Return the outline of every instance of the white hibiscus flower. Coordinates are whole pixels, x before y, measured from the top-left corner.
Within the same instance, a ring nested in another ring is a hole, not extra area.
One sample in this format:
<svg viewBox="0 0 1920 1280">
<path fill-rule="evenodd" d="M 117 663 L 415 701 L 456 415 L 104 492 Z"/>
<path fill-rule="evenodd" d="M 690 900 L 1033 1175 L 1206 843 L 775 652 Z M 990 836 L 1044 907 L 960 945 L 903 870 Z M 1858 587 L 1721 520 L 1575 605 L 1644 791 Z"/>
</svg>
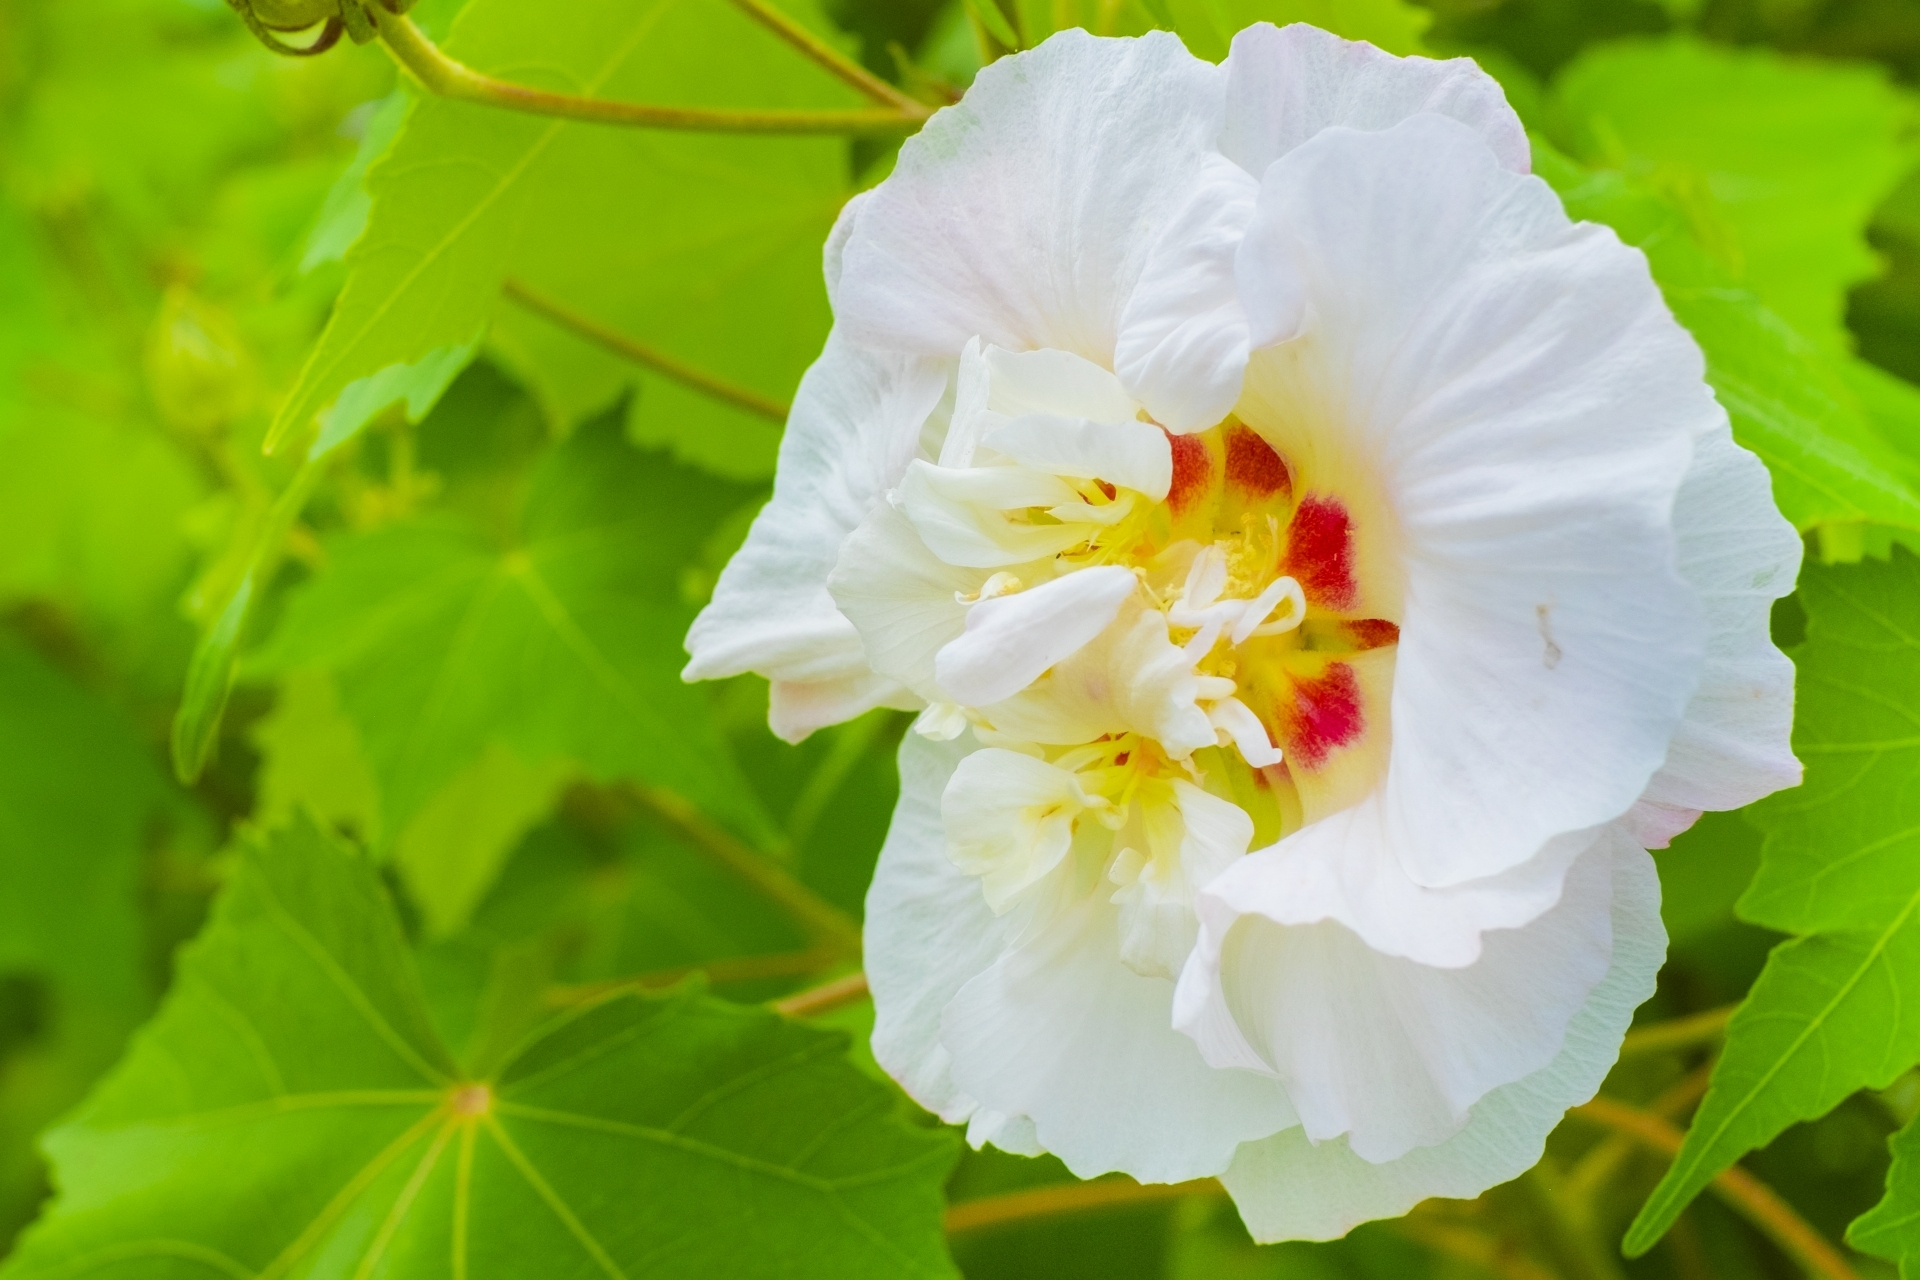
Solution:
<svg viewBox="0 0 1920 1280">
<path fill-rule="evenodd" d="M 1497 86 L 1469 62 L 1402 59 L 1301 26 L 1243 31 L 1221 67 L 1193 59 L 1171 35 L 1108 41 L 1070 32 L 994 65 L 904 148 L 892 177 L 848 206 L 826 250 L 837 330 L 802 385 L 768 505 L 690 635 L 688 679 L 757 671 L 771 679 L 774 729 L 790 739 L 878 705 L 924 709 L 901 751 L 902 795 L 867 904 L 876 1055 L 914 1097 L 982 1142 L 1155 1182 L 1221 1175 L 1257 1239 L 1326 1238 L 1434 1195 L 1469 1196 L 1532 1165 L 1561 1112 L 1593 1095 L 1664 955 L 1657 882 L 1647 853 L 1708 809 L 1732 808 L 1799 779 L 1788 745 L 1793 673 L 1768 639 L 1769 604 L 1792 588 L 1800 547 L 1703 380 L 1701 353 L 1665 308 L 1642 257 L 1603 228 L 1574 222 L 1528 169 L 1528 143 Z"/>
</svg>

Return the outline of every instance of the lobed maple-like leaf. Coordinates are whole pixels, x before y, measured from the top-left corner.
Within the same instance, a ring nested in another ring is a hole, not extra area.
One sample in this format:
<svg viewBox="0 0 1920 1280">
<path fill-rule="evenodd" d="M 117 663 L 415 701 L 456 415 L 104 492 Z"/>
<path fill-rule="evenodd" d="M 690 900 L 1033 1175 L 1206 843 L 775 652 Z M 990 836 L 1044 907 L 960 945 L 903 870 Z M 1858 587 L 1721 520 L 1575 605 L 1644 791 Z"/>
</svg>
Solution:
<svg viewBox="0 0 1920 1280">
<path fill-rule="evenodd" d="M 175 990 L 127 1057 L 74 1118 L 47 1137 L 60 1195 L 0 1275 L 195 1280 L 216 1276 L 330 1278 L 537 1275 L 559 1279 L 769 1274 L 828 1277 L 950 1275 L 940 1229 L 941 1183 L 955 1153 L 951 1138 L 903 1123 L 885 1091 L 843 1061 L 844 1038 L 685 990 L 661 998 L 622 994 L 551 1018 L 489 1070 L 468 1071 L 438 1038 L 391 908 L 370 866 L 305 823 L 244 851 L 207 930 L 182 958 Z"/>
</svg>

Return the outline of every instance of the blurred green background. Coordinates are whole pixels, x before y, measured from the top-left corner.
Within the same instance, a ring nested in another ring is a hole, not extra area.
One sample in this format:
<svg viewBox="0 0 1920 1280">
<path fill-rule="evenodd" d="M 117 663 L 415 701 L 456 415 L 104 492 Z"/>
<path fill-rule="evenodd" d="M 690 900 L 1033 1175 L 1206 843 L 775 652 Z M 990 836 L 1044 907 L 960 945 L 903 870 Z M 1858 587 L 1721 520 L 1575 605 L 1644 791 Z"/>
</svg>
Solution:
<svg viewBox="0 0 1920 1280">
<path fill-rule="evenodd" d="M 477 354 L 418 423 L 389 408 L 334 456 L 263 583 L 210 767 L 189 785 L 174 780 L 168 737 L 197 636 L 228 599 L 296 462 L 260 449 L 343 284 L 342 254 L 368 219 L 362 176 L 398 126 L 395 70 L 376 47 L 296 61 L 267 54 L 218 0 L 0 0 L 0 1246 L 33 1217 L 48 1187 L 34 1136 L 81 1098 L 167 989 L 174 949 L 195 933 L 224 873 L 234 831 L 308 810 L 376 851 L 413 936 L 437 1021 L 451 1044 L 470 1040 L 501 966 L 543 974 L 539 1000 L 553 1009 L 619 980 L 663 986 L 698 968 L 730 999 L 764 1001 L 835 971 L 792 924 L 631 795 L 623 762 L 652 746 L 581 737 L 579 697 L 565 677 L 524 704 L 477 698 L 465 739 L 394 751 L 378 724 L 411 725 L 428 658 L 463 637 L 464 596 L 414 597 L 381 578 L 385 565 L 458 566 L 460 551 L 593 534 L 574 589 L 624 648 L 616 659 L 670 681 L 682 631 L 768 490 L 776 423 L 712 404 L 504 304 Z M 1367 4 L 1438 54 L 1472 54 L 1499 77 L 1530 127 L 1585 165 L 1633 174 L 1674 203 L 1705 250 L 1813 345 L 1853 350 L 1899 379 L 1920 377 L 1920 0 L 1441 0 L 1420 13 Z M 889 145 L 808 139 L 743 179 L 662 147 L 658 162 L 694 195 L 617 176 L 565 193 L 595 217 L 607 249 L 527 267 L 565 297 L 783 400 L 826 332 L 817 249 L 840 199 L 886 172 Z M 1663 1246 L 1631 1264 L 1581 1257 L 1541 1198 L 1602 1136 L 1570 1123 L 1552 1141 L 1548 1174 L 1325 1244 L 1253 1248 L 1225 1199 L 1206 1197 L 958 1235 L 954 1253 L 970 1278 L 1219 1280 L 1505 1276 L 1794 1277 L 1796 1267 L 1713 1198 L 1699 1200 Z M 894 797 L 892 754 L 908 717 L 879 711 L 790 748 L 767 733 L 765 684 L 748 677 L 685 694 L 752 795 L 735 816 L 783 870 L 856 919 Z M 1758 860 L 1759 835 L 1737 815 L 1712 815 L 1660 857 L 1674 948 L 1649 1018 L 1716 1009 L 1742 997 L 1776 939 L 1731 911 Z M 1913 1076 L 1788 1133 L 1746 1163 L 1832 1239 L 1880 1196 L 1888 1135 L 1920 1109 Z M 965 86 L 982 53 L 958 0 L 827 0 L 824 11 L 869 68 L 921 94 Z M 967 1153 L 950 1184 L 957 1201 L 1068 1178 L 1056 1161 Z M 1587 1207 L 1615 1237 L 1662 1171 L 1660 1160 L 1628 1149 Z M 1699 1062 L 1686 1052 L 1628 1059 L 1611 1088 L 1651 1098 Z M 429 0 L 417 17 L 443 33 L 460 3 Z M 486 688 L 512 636 L 462 677 Z M 870 1013 L 857 1005 L 828 1019 L 858 1034 Z M 1890 437 L 1910 468 L 1920 445 Z"/>
</svg>

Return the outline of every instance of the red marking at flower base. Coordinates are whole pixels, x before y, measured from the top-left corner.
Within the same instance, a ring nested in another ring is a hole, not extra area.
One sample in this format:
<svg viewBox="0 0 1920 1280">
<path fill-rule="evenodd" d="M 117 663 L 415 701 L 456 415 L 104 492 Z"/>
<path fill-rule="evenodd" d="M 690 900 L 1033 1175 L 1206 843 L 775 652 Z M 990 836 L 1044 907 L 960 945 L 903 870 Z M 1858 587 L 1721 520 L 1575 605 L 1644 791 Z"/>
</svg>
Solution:
<svg viewBox="0 0 1920 1280">
<path fill-rule="evenodd" d="M 1335 611 L 1351 610 L 1359 601 L 1353 566 L 1352 522 L 1342 502 L 1312 494 L 1300 502 L 1289 525 L 1286 571 L 1298 581 L 1310 606 Z"/>
<path fill-rule="evenodd" d="M 1177 517 L 1208 489 L 1212 471 L 1212 460 L 1205 445 L 1196 436 L 1168 434 L 1172 457 L 1172 479 L 1167 501 Z"/>
<path fill-rule="evenodd" d="M 1293 702 L 1280 744 L 1288 762 L 1296 768 L 1316 769 L 1325 763 L 1331 752 L 1357 740 L 1365 727 L 1360 687 L 1351 667 L 1344 663 L 1332 663 L 1316 678 L 1293 677 Z"/>
<path fill-rule="evenodd" d="M 1285 462 L 1262 437 L 1247 427 L 1236 423 L 1228 427 L 1225 434 L 1226 456 L 1225 469 L 1228 480 L 1255 498 L 1262 499 L 1278 493 L 1291 493 L 1291 476 Z"/>
<path fill-rule="evenodd" d="M 1400 629 L 1394 622 L 1377 619 L 1360 619 L 1347 621 L 1342 624 L 1355 646 L 1356 650 L 1365 651 L 1398 643 Z"/>
</svg>

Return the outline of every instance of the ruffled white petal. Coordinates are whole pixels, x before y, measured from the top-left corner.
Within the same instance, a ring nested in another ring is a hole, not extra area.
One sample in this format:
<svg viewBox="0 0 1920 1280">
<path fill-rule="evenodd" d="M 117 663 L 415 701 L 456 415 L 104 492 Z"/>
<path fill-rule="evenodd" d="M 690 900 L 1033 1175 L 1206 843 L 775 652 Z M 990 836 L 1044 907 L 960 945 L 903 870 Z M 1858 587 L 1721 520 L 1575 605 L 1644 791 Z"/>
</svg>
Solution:
<svg viewBox="0 0 1920 1280">
<path fill-rule="evenodd" d="M 1132 972 L 1120 959 L 1119 909 L 1095 893 L 1068 906 L 958 991 L 943 1020 L 942 1040 L 951 1056 L 952 1080 L 985 1108 L 1030 1117 L 1039 1142 L 1082 1178 L 1118 1169 L 1144 1181 L 1177 1181 L 1220 1173 L 1238 1144 L 1293 1124 L 1293 1115 L 1279 1084 L 1249 1072 L 1217 1071 L 1204 1064 L 1193 1042 L 1170 1026 L 1172 983 Z"/>
<path fill-rule="evenodd" d="M 982 358 L 988 387 L 982 405 L 1008 418 L 1032 414 L 1087 418 L 1095 421 L 1116 423 L 1134 421 L 1138 407 L 1115 375 L 1102 366 L 1067 350 L 1014 351 L 992 346 L 984 350 Z"/>
<path fill-rule="evenodd" d="M 1340 1138 L 1315 1144 L 1301 1127 L 1241 1146 L 1223 1179 L 1255 1240 L 1333 1239 L 1366 1220 L 1400 1215 L 1430 1196 L 1470 1198 L 1525 1171 L 1539 1160 L 1547 1136 L 1569 1108 L 1591 1099 L 1612 1065 L 1635 1008 L 1651 994 L 1667 943 L 1659 918 L 1659 885 L 1651 858 L 1622 840 L 1610 853 L 1612 959 L 1606 975 L 1567 1027 L 1561 1049 L 1545 1068 L 1492 1091 L 1475 1104 L 1464 1128 L 1440 1144 L 1417 1148 L 1391 1163 L 1369 1163 Z"/>
<path fill-rule="evenodd" d="M 1269 1072 L 1282 1081 L 1309 1137 L 1319 1142 L 1344 1135 L 1355 1153 L 1376 1164 L 1446 1140 L 1464 1124 L 1469 1109 L 1490 1091 L 1541 1069 L 1558 1054 L 1567 1025 L 1609 970 L 1611 863 L 1631 842 L 1614 830 L 1591 846 L 1567 872 L 1556 905 L 1524 926 L 1488 932 L 1474 964 L 1444 969 L 1373 950 L 1351 930 L 1330 920 L 1304 925 L 1281 924 L 1267 915 L 1232 912 L 1211 885 L 1201 895 L 1202 938 L 1182 975 L 1175 1022 L 1194 1035 L 1210 1064 Z"/>
<path fill-rule="evenodd" d="M 1199 937 L 1194 905 L 1197 892 L 1244 855 L 1254 835 L 1253 821 L 1240 806 L 1212 795 L 1180 778 L 1170 783 L 1172 804 L 1142 804 L 1141 834 L 1122 829 L 1115 843 L 1134 838 L 1135 846 L 1122 854 L 1108 876 L 1121 885 L 1110 900 L 1120 907 L 1120 959 L 1136 973 L 1175 980 Z"/>
<path fill-rule="evenodd" d="M 870 193 L 863 191 L 851 196 L 842 207 L 830 232 L 823 251 L 823 272 L 830 305 L 835 302 L 843 270 L 843 258 L 845 245 L 856 224 L 860 209 Z"/>
<path fill-rule="evenodd" d="M 1051 508 L 1077 501 L 1077 494 L 1059 477 L 1019 466 L 943 467 L 917 459 L 908 467 L 899 490 L 900 507 L 929 551 L 950 565 L 995 568 L 1051 557 L 1085 540 L 1084 530 L 1072 524 L 1034 524 L 1012 517 L 1030 507 Z"/>
<path fill-rule="evenodd" d="M 1102 480 L 1137 491 L 1156 503 L 1166 497 L 1172 478 L 1171 450 L 1166 435 L 1154 425 L 1135 421 L 1106 422 L 1038 414 L 1018 417 L 984 437 L 985 445 L 1023 465 L 1055 475 Z"/>
<path fill-rule="evenodd" d="M 1216 742 L 1213 726 L 1197 701 L 1200 686 L 1191 658 L 1171 642 L 1165 615 L 1136 600 L 1122 608 L 1119 618 L 1095 639 L 1012 698 L 984 708 L 992 728 L 1007 736 L 1048 745 L 1073 745 L 1090 742 L 1104 734 L 1139 733 L 1160 743 L 1171 757 L 1181 759 Z"/>
<path fill-rule="evenodd" d="M 951 358 L 973 337 L 1010 350 L 1059 349 L 1110 367 L 1121 315 L 1155 239 L 1192 188 L 1219 131 L 1223 80 L 1219 68 L 1191 56 L 1175 36 L 1158 32 L 1133 40 L 1100 40 L 1075 29 L 1055 35 L 1036 49 L 1001 59 L 979 73 L 961 104 L 944 109 L 902 147 L 895 170 L 868 198 L 845 248 L 835 311 L 843 330 L 867 345 Z"/>
<path fill-rule="evenodd" d="M 1245 1072 L 1215 1072 L 1202 1062 L 1191 1040 L 1170 1028 L 1171 982 L 1136 975 L 1118 960 L 1118 909 L 1091 892 L 1021 947 L 1015 945 L 1027 914 L 994 915 L 974 878 L 961 873 L 947 856 L 939 800 L 968 746 L 907 736 L 900 749 L 901 795 L 866 903 L 865 952 L 876 1012 L 873 1045 L 877 1061 L 921 1104 L 951 1122 L 970 1121 L 969 1138 L 1026 1154 L 1053 1151 L 1082 1177 L 1119 1168 L 1147 1181 L 1176 1181 L 1223 1171 L 1239 1143 L 1293 1125 L 1294 1116 L 1276 1083 Z"/>
<path fill-rule="evenodd" d="M 835 680 L 812 682 L 772 680 L 769 687 L 769 726 L 777 737 L 796 744 L 820 728 L 847 721 L 879 706 L 911 711 L 919 709 L 923 702 L 898 682 L 868 672 Z"/>
<path fill-rule="evenodd" d="M 1518 173 L 1530 172 L 1530 149 L 1523 125 L 1510 107 L 1499 84 L 1467 57 L 1440 61 L 1417 57 L 1395 57 L 1366 42 L 1345 40 L 1307 24 L 1293 24 L 1280 29 L 1266 22 L 1242 30 L 1234 39 L 1226 62 L 1226 111 L 1219 149 L 1256 178 L 1272 163 L 1328 128 L 1344 127 L 1367 131 L 1385 130 L 1418 113 L 1432 113 L 1456 120 L 1479 133 L 1503 167 Z"/>
<path fill-rule="evenodd" d="M 693 624 L 686 641 L 691 658 L 682 675 L 689 680 L 723 677 L 751 670 L 775 679 L 811 684 L 852 680 L 871 674 L 858 635 L 828 594 L 827 579 L 846 538 L 904 472 L 917 447 L 920 430 L 943 393 L 952 362 L 860 350 L 834 334 L 802 382 L 781 448 L 773 498 L 754 521 L 744 545 L 723 570 L 712 599 Z M 898 695 L 875 690 L 878 702 Z"/>
<path fill-rule="evenodd" d="M 1704 810 L 1731 810 L 1800 781 L 1802 768 L 1790 749 L 1795 668 L 1771 642 L 1771 604 L 1792 590 L 1802 554 L 1801 540 L 1772 502 L 1769 475 L 1758 459 L 1734 442 L 1725 424 L 1699 441 L 1674 509 L 1680 571 L 1705 602 L 1707 628 L 1706 662 L 1701 682 L 1672 738 L 1664 765 L 1650 782 L 1632 818 L 1647 847 L 1662 847 Z"/>
<path fill-rule="evenodd" d="M 1067 574 L 1031 589 L 974 603 L 967 614 L 963 634 L 945 645 L 935 657 L 935 679 L 948 698 L 963 705 L 984 706 L 1013 696 L 1051 667 L 1075 653 L 1107 628 L 1137 588 L 1133 572 L 1121 566 L 1102 566 Z"/>
<path fill-rule="evenodd" d="M 976 595 L 991 574 L 985 569 L 959 568 L 944 562 L 927 549 L 904 512 L 882 500 L 845 540 L 826 583 L 832 600 L 855 628 L 872 670 L 900 683 L 928 702 L 949 702 L 932 681 L 935 653 L 965 630 L 967 607 L 958 597 Z"/>
<path fill-rule="evenodd" d="M 1240 395 L 1249 347 L 1247 319 L 1234 278 L 1234 256 L 1252 212 L 1258 185 L 1246 171 L 1218 154 L 1210 156 L 1187 203 L 1173 215 L 1154 247 L 1122 316 L 1114 357 L 1114 370 L 1128 390 L 1169 430 L 1182 434 L 1210 428 L 1224 418 Z"/>
<path fill-rule="evenodd" d="M 979 878 L 985 898 L 996 914 L 1003 914 L 1027 890 L 1058 867 L 1073 842 L 1075 820 L 1101 802 L 1087 795 L 1074 774 L 1031 756 L 997 748 L 978 751 L 961 760 L 941 797 L 941 810 L 948 856 L 963 873 Z"/>
<path fill-rule="evenodd" d="M 1699 350 L 1668 313 L 1640 255 L 1602 228 L 1571 224 L 1546 185 L 1503 169 L 1479 133 L 1439 115 L 1417 115 L 1382 133 L 1329 128 L 1268 168 L 1249 238 L 1265 267 L 1290 272 L 1308 299 L 1313 321 L 1302 337 L 1254 355 L 1242 415 L 1261 424 L 1283 456 L 1320 459 L 1334 440 L 1377 482 L 1405 576 L 1381 822 L 1394 854 L 1416 881 L 1433 887 L 1482 879 L 1527 860 L 1558 835 L 1597 827 L 1625 813 L 1652 777 L 1699 679 L 1705 632 L 1698 596 L 1677 571 L 1670 513 L 1696 437 L 1716 429 L 1722 417 L 1703 381 Z M 1241 256 L 1243 294 L 1267 287 Z"/>
<path fill-rule="evenodd" d="M 947 855 L 940 807 L 942 795 L 959 761 L 975 748 L 970 739 L 939 743 L 908 733 L 899 748 L 900 794 L 866 899 L 863 950 L 876 1015 L 871 1044 L 877 1061 L 918 1103 L 952 1123 L 963 1122 L 978 1111 L 978 1103 L 953 1083 L 949 1054 L 939 1039 L 942 1012 L 964 984 L 993 963 L 1011 940 L 1019 918 L 996 916 L 986 903 L 978 880 L 959 871 Z"/>
<path fill-rule="evenodd" d="M 1286 837 L 1279 844 L 1245 859 L 1210 887 L 1202 906 L 1217 918 L 1219 933 L 1242 914 L 1257 914 L 1283 925 L 1308 925 L 1323 921 L 1338 922 L 1376 952 L 1434 966 L 1457 969 L 1478 962 L 1487 931 L 1516 929 L 1528 924 L 1559 902 L 1566 869 L 1600 837 L 1600 831 L 1573 832 L 1554 838 L 1533 858 L 1489 877 L 1439 888 L 1424 887 L 1411 878 L 1397 858 L 1378 794 Z"/>
</svg>

